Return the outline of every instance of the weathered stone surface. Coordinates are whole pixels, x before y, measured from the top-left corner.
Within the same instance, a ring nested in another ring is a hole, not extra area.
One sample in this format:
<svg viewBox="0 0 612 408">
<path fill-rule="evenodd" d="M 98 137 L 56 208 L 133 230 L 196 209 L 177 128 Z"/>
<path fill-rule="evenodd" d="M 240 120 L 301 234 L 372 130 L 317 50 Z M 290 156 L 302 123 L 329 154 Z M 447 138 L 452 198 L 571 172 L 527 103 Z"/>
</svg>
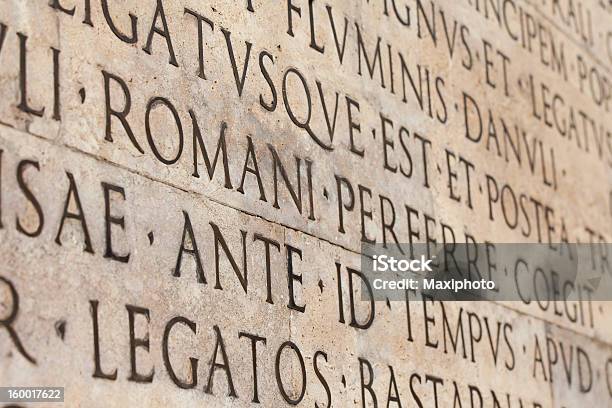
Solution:
<svg viewBox="0 0 612 408">
<path fill-rule="evenodd" d="M 435 241 L 450 244 L 540 242 L 559 252 L 567 242 L 594 244 L 593 277 L 610 280 L 612 254 L 605 253 L 612 235 L 612 10 L 606 2 L 544 1 L 304 1 L 166 1 L 123 2 L 56 0 L 47 2 L 4 1 L 0 11 L 0 320 L 0 386 L 65 386 L 66 406 L 367 406 L 540 407 L 609 406 L 612 399 L 612 299 L 550 300 L 554 287 L 541 300 L 494 302 L 439 302 L 407 295 L 410 301 L 360 302 L 360 254 L 362 242 L 403 243 Z"/>
</svg>

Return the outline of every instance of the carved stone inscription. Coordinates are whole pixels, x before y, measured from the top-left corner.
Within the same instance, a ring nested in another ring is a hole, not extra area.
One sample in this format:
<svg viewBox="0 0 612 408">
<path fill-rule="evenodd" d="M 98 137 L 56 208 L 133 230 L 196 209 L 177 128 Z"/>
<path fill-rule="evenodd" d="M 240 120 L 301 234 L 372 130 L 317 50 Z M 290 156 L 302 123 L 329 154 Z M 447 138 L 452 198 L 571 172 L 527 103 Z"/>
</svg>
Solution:
<svg viewBox="0 0 612 408">
<path fill-rule="evenodd" d="M 553 271 L 534 271 L 533 286 L 544 284 L 546 293 L 516 302 L 440 302 L 406 290 L 404 301 L 364 301 L 358 292 L 364 276 L 359 269 L 362 243 L 402 244 L 427 243 L 467 249 L 469 261 L 487 255 L 468 252 L 477 243 L 534 242 L 560 253 L 571 243 L 592 244 L 591 269 L 605 281 L 612 278 L 612 255 L 603 244 L 612 241 L 612 4 L 605 0 L 242 0 L 132 0 L 3 0 L 0 9 L 0 386 L 65 386 L 65 406 L 136 406 L 473 407 L 603 407 L 612 405 L 612 304 L 590 298 L 588 287 L 572 300 L 556 296 L 564 289 Z"/>
</svg>

